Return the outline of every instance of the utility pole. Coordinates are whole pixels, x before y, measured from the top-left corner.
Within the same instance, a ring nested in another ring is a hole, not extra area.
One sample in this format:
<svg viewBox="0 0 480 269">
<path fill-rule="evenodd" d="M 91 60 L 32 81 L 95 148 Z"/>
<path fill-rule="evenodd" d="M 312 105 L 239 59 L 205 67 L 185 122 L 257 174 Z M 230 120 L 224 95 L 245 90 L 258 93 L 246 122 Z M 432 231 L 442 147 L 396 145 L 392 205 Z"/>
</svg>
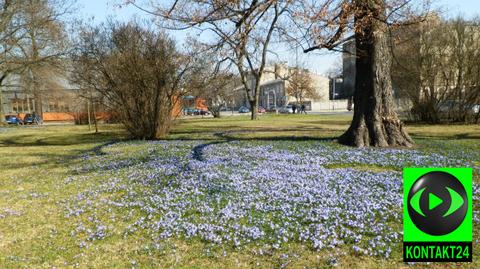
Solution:
<svg viewBox="0 0 480 269">
<path fill-rule="evenodd" d="M 98 125 L 96 115 L 96 109 L 95 102 L 93 99 L 92 101 L 93 114 L 95 129 L 95 133 L 98 133 Z"/>
<path fill-rule="evenodd" d="M 332 100 L 333 112 L 335 109 L 335 97 L 336 81 L 336 77 L 334 77 L 333 80 L 333 85 L 332 90 L 333 88 L 332 96 L 333 94 L 332 98 Z"/>
<path fill-rule="evenodd" d="M 90 99 L 87 99 L 87 111 L 88 123 L 89 131 L 91 131 L 91 122 L 90 107 Z"/>
</svg>

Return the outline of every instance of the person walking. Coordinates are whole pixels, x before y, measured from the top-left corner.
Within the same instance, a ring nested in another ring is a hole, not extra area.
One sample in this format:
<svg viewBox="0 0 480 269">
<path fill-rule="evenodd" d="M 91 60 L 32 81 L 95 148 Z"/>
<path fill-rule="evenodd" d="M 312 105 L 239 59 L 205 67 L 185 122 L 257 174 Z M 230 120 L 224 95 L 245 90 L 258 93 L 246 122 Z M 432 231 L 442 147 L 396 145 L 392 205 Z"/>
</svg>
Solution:
<svg viewBox="0 0 480 269">
<path fill-rule="evenodd" d="M 39 121 L 38 121 L 36 112 L 34 111 L 33 111 L 31 116 L 32 118 L 32 124 L 39 125 Z"/>
<path fill-rule="evenodd" d="M 295 114 L 297 109 L 297 108 L 296 104 L 293 104 L 292 107 L 293 114 Z"/>
<path fill-rule="evenodd" d="M 300 113 L 304 112 L 302 113 L 307 114 L 305 105 L 303 104 L 301 105 L 301 109 Z"/>
</svg>

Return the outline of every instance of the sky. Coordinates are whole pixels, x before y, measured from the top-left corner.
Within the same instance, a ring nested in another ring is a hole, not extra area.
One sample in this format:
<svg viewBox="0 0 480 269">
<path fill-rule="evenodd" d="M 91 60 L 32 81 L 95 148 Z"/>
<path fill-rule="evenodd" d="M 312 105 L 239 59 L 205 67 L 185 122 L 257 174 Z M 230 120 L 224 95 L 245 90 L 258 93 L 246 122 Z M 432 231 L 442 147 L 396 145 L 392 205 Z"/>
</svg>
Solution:
<svg viewBox="0 0 480 269">
<path fill-rule="evenodd" d="M 121 2 L 121 0 L 83 0 L 79 2 L 80 10 L 78 15 L 82 18 L 87 19 L 92 19 L 96 22 L 101 22 L 110 17 L 121 20 L 128 20 L 135 16 L 139 18 L 146 17 L 146 14 L 131 6 L 124 8 L 118 8 L 115 4 Z M 332 53 L 325 51 L 321 51 L 313 53 L 303 54 L 300 50 L 297 55 L 294 50 L 289 50 L 281 48 L 276 52 L 280 54 L 277 59 L 269 59 L 272 61 L 285 61 L 290 65 L 295 66 L 298 54 L 298 61 L 304 65 L 310 70 L 321 74 L 325 74 L 334 67 L 339 65 L 341 61 L 341 56 L 337 53 Z M 449 17 L 454 17 L 459 15 L 470 18 L 476 15 L 480 16 L 480 0 L 434 0 L 434 7 L 438 7 L 444 12 L 444 16 Z M 171 34 L 180 42 L 185 36 L 185 32 L 172 32 Z"/>
</svg>

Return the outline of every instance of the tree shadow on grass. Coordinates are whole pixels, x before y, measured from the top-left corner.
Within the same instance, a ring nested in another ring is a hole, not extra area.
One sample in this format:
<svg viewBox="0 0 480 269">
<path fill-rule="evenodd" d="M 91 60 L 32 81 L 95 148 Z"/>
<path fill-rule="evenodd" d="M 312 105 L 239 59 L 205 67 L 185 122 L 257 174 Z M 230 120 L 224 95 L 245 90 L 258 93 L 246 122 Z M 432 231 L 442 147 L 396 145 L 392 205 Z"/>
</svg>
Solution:
<svg viewBox="0 0 480 269">
<path fill-rule="evenodd" d="M 36 166 L 47 167 L 50 169 L 70 164 L 85 155 L 92 152 L 96 155 L 102 155 L 106 154 L 101 150 L 106 146 L 113 144 L 122 140 L 120 135 L 111 132 L 97 133 L 67 133 L 69 134 L 50 132 L 52 133 L 45 133 L 15 134 L 0 139 L 0 150 L 2 150 L 6 159 L 2 163 L 1 168 L 6 170 L 15 169 L 27 169 Z"/>
<path fill-rule="evenodd" d="M 219 135 L 219 133 L 224 134 L 223 136 L 235 134 L 265 134 L 272 133 L 268 136 L 272 139 L 282 138 L 287 137 L 287 140 L 293 139 L 295 140 L 300 136 L 296 135 L 291 135 L 291 133 L 302 134 L 301 137 L 315 139 L 319 139 L 314 133 L 325 133 L 338 132 L 340 130 L 324 128 L 316 126 L 304 126 L 296 128 L 295 127 L 287 128 L 278 128 L 258 127 L 252 126 L 254 127 L 243 127 L 223 128 L 219 128 L 212 130 L 205 129 L 201 131 L 192 130 L 184 131 L 172 131 L 166 140 L 216 140 L 219 138 L 226 138 Z M 256 137 L 251 139 L 262 139 L 262 137 L 254 136 Z M 237 137 L 234 139 L 245 139 L 243 138 Z"/>
<path fill-rule="evenodd" d="M 105 155 L 108 154 L 102 151 L 104 147 L 117 143 L 118 141 L 108 141 L 89 149 L 83 150 L 77 149 L 73 149 L 70 151 L 57 151 L 53 149 L 47 152 L 27 151 L 23 152 L 18 155 L 12 152 L 12 156 L 18 157 L 20 158 L 12 158 L 5 161 L 1 161 L 1 170 L 22 169 L 26 169 L 34 167 L 32 166 L 45 167 L 49 169 L 68 166 L 74 162 L 82 158 L 86 154 L 90 154 L 92 153 L 97 156 Z"/>
<path fill-rule="evenodd" d="M 480 139 L 480 134 L 472 133 L 462 133 L 453 135 L 447 134 L 443 135 L 439 133 L 438 135 L 428 135 L 416 132 L 410 132 L 409 134 L 415 139 L 425 139 L 446 140 L 463 140 Z"/>
<path fill-rule="evenodd" d="M 351 118 L 350 120 L 340 120 L 330 119 L 332 120 L 326 119 L 318 119 L 320 120 L 308 121 L 303 121 L 299 123 L 307 124 L 318 125 L 322 124 L 325 125 L 341 125 L 346 126 L 347 129 L 351 122 Z"/>
<path fill-rule="evenodd" d="M 24 158 L 34 157 L 39 159 L 34 165 L 47 165 L 50 167 L 71 163 L 82 158 L 87 154 L 92 154 L 99 156 L 109 154 L 103 151 L 105 147 L 119 142 L 131 140 L 111 132 L 95 133 L 84 133 L 58 134 L 53 132 L 39 135 L 35 133 L 10 136 L 0 140 L 0 148 L 15 148 L 30 147 L 34 148 L 38 147 L 47 152 L 37 152 L 32 149 L 32 152 L 27 152 L 31 149 L 24 149 L 27 153 Z M 208 146 L 235 141 L 333 141 L 336 137 L 325 137 L 321 138 L 307 135 L 290 135 L 291 132 L 301 132 L 307 128 L 307 132 L 318 131 L 325 131 L 325 129 L 317 127 L 289 128 L 278 128 L 246 127 L 231 125 L 222 128 L 219 132 L 213 132 L 206 128 L 173 132 L 171 136 L 165 140 L 203 141 L 192 149 L 192 158 L 200 161 L 204 161 L 204 151 Z M 20 162 L 16 161 L 7 164 L 9 169 L 26 168 L 32 165 L 32 162 Z M 259 132 L 268 134 L 264 137 L 253 136 L 248 138 L 248 134 L 254 134 Z M 69 146 L 68 152 L 56 149 L 56 147 Z M 93 143 L 95 145 L 86 149 L 76 148 L 84 145 L 87 146 Z M 199 136 L 193 135 L 200 132 Z M 186 137 L 174 137 L 179 135 Z M 49 146 L 54 148 L 48 150 Z"/>
<path fill-rule="evenodd" d="M 0 139 L 0 147 L 29 147 L 52 146 L 73 146 L 92 143 L 99 143 L 109 141 L 116 138 L 110 133 L 80 133 L 67 135 L 57 135 L 53 134 L 49 136 L 44 135 L 43 137 L 38 138 L 38 134 L 32 133 L 33 134 L 18 135 L 4 139 Z"/>
<path fill-rule="evenodd" d="M 247 133 L 254 133 L 254 131 L 243 130 L 245 131 L 235 131 L 219 132 L 212 134 L 217 138 L 214 142 L 203 143 L 198 145 L 193 148 L 192 152 L 192 157 L 196 160 L 200 161 L 204 161 L 203 151 L 210 146 L 224 143 L 228 143 L 234 141 L 267 141 L 271 142 L 278 141 L 290 141 L 294 142 L 313 141 L 324 141 L 333 142 L 338 137 L 325 137 L 321 138 L 308 136 L 287 136 L 265 137 L 242 137 L 234 136 L 234 134 Z"/>
</svg>

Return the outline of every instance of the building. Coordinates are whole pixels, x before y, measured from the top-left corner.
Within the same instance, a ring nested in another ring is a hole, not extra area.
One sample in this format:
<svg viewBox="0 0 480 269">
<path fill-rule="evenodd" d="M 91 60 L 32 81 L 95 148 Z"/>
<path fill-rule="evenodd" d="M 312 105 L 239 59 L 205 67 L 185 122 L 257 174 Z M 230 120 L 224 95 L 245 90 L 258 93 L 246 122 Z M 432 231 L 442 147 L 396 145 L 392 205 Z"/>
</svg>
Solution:
<svg viewBox="0 0 480 269">
<path fill-rule="evenodd" d="M 342 81 L 339 82 L 338 88 L 340 88 L 339 94 L 339 98 L 352 99 L 355 91 L 356 67 L 356 50 L 355 39 L 351 38 L 343 44 L 342 65 L 343 65 L 342 72 Z M 410 110 L 411 106 L 411 102 L 406 98 L 403 97 L 399 94 L 397 81 L 393 80 L 392 82 L 394 99 L 396 109 L 398 112 L 402 112 Z"/>
<path fill-rule="evenodd" d="M 350 40 L 343 44 L 342 65 L 342 83 L 341 87 L 342 91 L 342 96 L 345 98 L 353 97 L 355 87 L 356 71 L 355 67 L 356 63 L 356 58 L 355 54 L 356 49 L 355 40 L 351 38 Z"/>
<path fill-rule="evenodd" d="M 6 78 L 2 87 L 2 101 L 1 105 L 5 115 L 22 115 L 35 113 L 41 115 L 44 121 L 73 121 L 74 117 L 73 112 L 78 111 L 78 95 L 76 90 L 70 88 L 68 81 L 60 78 L 54 83 L 50 84 L 49 88 L 44 87 L 38 90 L 36 97 L 21 81 L 21 76 L 13 74 Z"/>
<path fill-rule="evenodd" d="M 391 73 L 393 94 L 396 111 L 411 117 L 414 113 L 427 115 L 450 110 L 454 108 L 467 110 L 478 103 L 480 99 L 480 92 L 478 88 L 480 69 L 478 63 L 480 56 L 480 28 L 477 24 L 466 21 L 446 21 L 437 14 L 433 13 L 427 15 L 421 23 L 401 27 L 390 33 L 392 41 L 392 62 Z M 355 89 L 355 67 L 356 55 L 355 40 L 351 38 L 343 44 L 343 82 L 342 89 L 345 96 L 353 96 Z"/>
<path fill-rule="evenodd" d="M 298 105 L 305 105 L 306 111 L 338 110 L 347 108 L 347 100 L 339 100 L 339 98 L 333 98 L 332 91 L 331 79 L 325 76 L 311 72 L 305 69 L 299 69 L 295 67 L 290 67 L 284 63 L 280 63 L 265 67 L 265 70 L 260 83 L 260 91 L 259 105 L 269 111 L 273 111 L 287 105 L 295 104 Z M 316 93 L 314 98 L 310 97 L 298 98 L 288 93 L 288 87 L 292 80 L 292 75 L 295 71 L 306 75 L 310 78 Z M 235 96 L 233 108 L 237 109 L 242 106 L 250 107 L 245 91 L 243 86 L 239 86 L 234 89 Z M 256 79 L 252 77 L 249 82 L 252 86 Z"/>
<path fill-rule="evenodd" d="M 187 115 L 187 111 L 190 110 L 197 110 L 208 111 L 208 108 L 206 104 L 206 100 L 197 96 L 187 95 L 188 96 L 183 96 L 179 102 L 175 102 L 175 104 L 173 114 L 174 116 Z"/>
</svg>

